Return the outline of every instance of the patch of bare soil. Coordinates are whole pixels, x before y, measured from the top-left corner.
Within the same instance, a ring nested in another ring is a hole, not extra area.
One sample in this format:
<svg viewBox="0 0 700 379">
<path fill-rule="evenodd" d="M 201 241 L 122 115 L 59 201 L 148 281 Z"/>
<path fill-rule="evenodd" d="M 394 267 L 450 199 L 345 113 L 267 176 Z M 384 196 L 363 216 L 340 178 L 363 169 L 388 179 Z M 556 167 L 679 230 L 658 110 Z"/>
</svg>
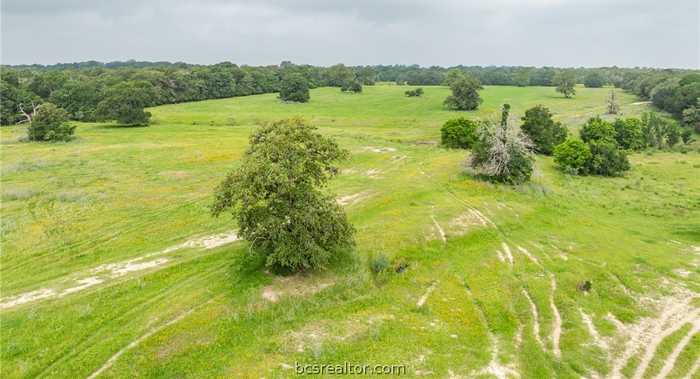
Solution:
<svg viewBox="0 0 700 379">
<path fill-rule="evenodd" d="M 295 275 L 284 277 L 276 277 L 272 284 L 264 287 L 261 295 L 264 300 L 274 303 L 285 297 L 302 297 L 312 295 L 334 284 L 333 280 L 327 279 L 321 279 L 309 276 Z"/>
<path fill-rule="evenodd" d="M 353 205 L 362 201 L 370 197 L 372 193 L 369 191 L 364 191 L 349 195 L 338 197 L 336 200 L 337 203 L 342 206 L 346 206 Z"/>
</svg>

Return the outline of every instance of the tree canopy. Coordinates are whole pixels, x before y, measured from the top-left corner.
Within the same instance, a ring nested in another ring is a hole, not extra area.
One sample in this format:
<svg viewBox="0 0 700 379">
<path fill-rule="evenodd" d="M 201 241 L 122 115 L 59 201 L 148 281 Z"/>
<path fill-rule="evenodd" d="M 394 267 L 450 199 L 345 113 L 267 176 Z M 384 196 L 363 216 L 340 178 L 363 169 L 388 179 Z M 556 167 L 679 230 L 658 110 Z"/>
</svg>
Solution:
<svg viewBox="0 0 700 379">
<path fill-rule="evenodd" d="M 237 222 L 240 235 L 250 243 L 254 252 L 265 256 L 267 266 L 295 271 L 305 270 L 324 266 L 335 253 L 353 246 L 353 229 L 342 210 L 333 197 L 322 190 L 330 179 L 338 173 L 337 163 L 347 158 L 349 153 L 338 146 L 336 142 L 318 133 L 315 127 L 309 125 L 299 118 L 279 121 L 256 130 L 250 137 L 250 145 L 239 164 L 216 189 L 212 213 L 218 215 L 229 210 Z"/>
</svg>

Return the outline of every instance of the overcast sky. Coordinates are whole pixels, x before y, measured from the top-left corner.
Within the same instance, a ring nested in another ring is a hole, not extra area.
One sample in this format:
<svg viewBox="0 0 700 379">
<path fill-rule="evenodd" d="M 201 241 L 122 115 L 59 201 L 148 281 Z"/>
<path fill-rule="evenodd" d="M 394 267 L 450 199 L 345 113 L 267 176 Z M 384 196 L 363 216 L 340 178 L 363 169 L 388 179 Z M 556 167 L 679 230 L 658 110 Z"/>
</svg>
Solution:
<svg viewBox="0 0 700 379">
<path fill-rule="evenodd" d="M 93 60 L 106 61 L 135 59 L 152 61 L 161 60 L 208 64 L 224 61 L 253 65 L 276 64 L 283 60 L 318 65 L 329 65 L 341 62 L 353 65 L 367 64 L 474 65 L 589 66 L 642 66 L 700 68 L 700 9 L 698 0 L 474 0 L 302 0 L 296 1 L 274 0 L 2 0 L 2 64 L 53 63 Z"/>
</svg>

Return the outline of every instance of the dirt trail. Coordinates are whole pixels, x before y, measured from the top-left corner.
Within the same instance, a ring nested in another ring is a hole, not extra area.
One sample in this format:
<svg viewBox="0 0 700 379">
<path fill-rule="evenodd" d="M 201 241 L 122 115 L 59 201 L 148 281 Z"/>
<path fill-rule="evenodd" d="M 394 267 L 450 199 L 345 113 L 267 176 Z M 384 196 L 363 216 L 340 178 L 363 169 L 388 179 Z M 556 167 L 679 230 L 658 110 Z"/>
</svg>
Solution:
<svg viewBox="0 0 700 379">
<path fill-rule="evenodd" d="M 654 378 L 659 379 L 666 378 L 670 373 L 673 369 L 676 361 L 679 356 L 689 343 L 695 334 L 700 333 L 700 320 L 694 319 L 692 324 L 693 326 L 689 331 L 679 342 L 671 353 L 667 358 L 659 374 Z"/>
<path fill-rule="evenodd" d="M 649 306 L 661 310 L 659 314 L 641 319 L 636 324 L 626 325 L 618 321 L 612 315 L 608 315 L 608 319 L 612 321 L 618 328 L 618 334 L 624 339 L 624 348 L 621 354 L 614 358 L 612 362 L 611 377 L 621 377 L 621 371 L 635 355 L 641 353 L 640 361 L 636 368 L 633 378 L 641 378 L 646 370 L 654 355 L 658 346 L 663 339 L 677 330 L 687 323 L 696 320 L 700 312 L 691 302 L 699 295 L 682 288 L 676 288 L 674 294 L 656 301 L 649 299 L 641 300 L 650 303 Z"/>
<path fill-rule="evenodd" d="M 540 336 L 539 312 L 538 311 L 536 305 L 533 301 L 526 289 L 522 290 L 524 296 L 526 297 L 530 305 L 531 313 L 533 320 L 533 334 L 536 340 L 544 351 L 544 344 Z"/>
<path fill-rule="evenodd" d="M 33 302 L 55 298 L 61 298 L 116 279 L 131 273 L 159 268 L 168 263 L 170 259 L 162 256 L 186 248 L 200 248 L 206 250 L 211 249 L 237 241 L 239 238 L 235 231 L 213 235 L 195 238 L 180 244 L 172 246 L 157 252 L 151 253 L 135 258 L 120 262 L 104 264 L 88 270 L 84 277 L 77 278 L 66 278 L 55 287 L 36 290 L 0 299 L 0 309 L 7 309 Z M 156 256 L 160 258 L 147 260 Z"/>
<path fill-rule="evenodd" d="M 353 205 L 362 201 L 371 196 L 371 192 L 367 191 L 363 191 L 361 192 L 349 195 L 338 197 L 336 200 L 337 203 L 342 206 L 346 206 Z"/>
<path fill-rule="evenodd" d="M 530 261 L 536 265 L 541 268 L 543 268 L 539 260 L 526 249 L 520 246 L 517 246 L 518 250 L 527 257 Z"/>
<path fill-rule="evenodd" d="M 507 259 L 511 267 L 513 266 L 514 262 L 513 256 L 509 246 L 504 242 L 502 242 L 502 249 L 505 254 L 505 256 Z"/>
<path fill-rule="evenodd" d="M 437 281 L 436 281 L 432 283 L 431 284 L 426 291 L 419 299 L 416 304 L 416 308 L 421 308 L 426 302 L 431 293 L 434 291 L 437 285 Z"/>
<path fill-rule="evenodd" d="M 470 289 L 467 286 L 467 292 L 477 310 L 480 319 L 485 328 L 491 347 L 491 358 L 488 365 L 473 373 L 472 376 L 491 375 L 501 379 L 507 379 L 509 375 L 515 377 L 520 377 L 520 375 L 511 364 L 504 364 L 500 363 L 498 358 L 499 354 L 499 342 L 495 335 L 490 330 L 486 316 L 482 308 L 475 300 Z"/>
<path fill-rule="evenodd" d="M 691 379 L 700 368 L 700 357 L 698 357 L 691 367 L 687 374 L 682 378 L 684 379 Z"/>
<path fill-rule="evenodd" d="M 581 316 L 583 322 L 586 326 L 589 333 L 594 343 L 603 349 L 607 353 L 609 349 L 609 345 L 607 341 L 603 339 L 597 330 L 590 315 L 584 312 L 582 308 L 579 308 L 579 312 Z"/>
<path fill-rule="evenodd" d="M 149 338 L 160 331 L 181 321 L 190 315 L 197 309 L 210 303 L 215 300 L 215 297 L 205 302 L 183 312 L 174 318 L 158 326 L 156 326 L 150 329 L 145 333 L 115 353 L 99 368 L 91 374 L 89 375 L 87 379 L 94 379 L 113 366 L 116 361 L 124 354 L 130 350 L 136 347 Z"/>
<path fill-rule="evenodd" d="M 554 295 L 557 287 L 556 282 L 554 275 L 550 274 L 551 285 L 552 289 L 550 299 L 550 307 L 552 311 L 554 317 L 553 324 L 553 328 L 551 337 L 552 343 L 553 353 L 558 360 L 561 356 L 560 345 L 559 345 L 561 334 L 562 321 L 561 316 L 557 307 L 554 301 Z"/>
<path fill-rule="evenodd" d="M 662 331 L 661 329 L 661 325 L 655 328 L 654 336 L 649 343 L 645 345 L 646 347 L 645 352 L 633 376 L 633 379 L 641 379 L 643 376 L 649 364 L 653 358 L 660 343 L 666 338 L 681 328 L 685 324 L 693 321 L 697 319 L 700 311 L 696 311 L 679 320 L 673 315 L 670 321 L 668 328 Z"/>
<path fill-rule="evenodd" d="M 445 243 L 447 242 L 445 232 L 437 221 L 434 216 L 431 216 L 431 218 L 433 222 L 443 243 Z"/>
</svg>

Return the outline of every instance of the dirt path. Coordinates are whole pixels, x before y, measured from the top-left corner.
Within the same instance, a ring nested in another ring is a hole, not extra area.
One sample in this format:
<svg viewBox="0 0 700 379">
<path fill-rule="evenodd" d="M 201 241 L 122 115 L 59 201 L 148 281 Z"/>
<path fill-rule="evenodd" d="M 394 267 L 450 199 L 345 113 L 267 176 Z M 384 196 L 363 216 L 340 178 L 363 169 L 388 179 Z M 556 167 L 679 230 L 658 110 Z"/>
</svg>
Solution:
<svg viewBox="0 0 700 379">
<path fill-rule="evenodd" d="M 112 355 L 103 365 L 91 374 L 89 375 L 87 379 L 94 379 L 113 366 L 116 361 L 124 354 L 130 350 L 138 346 L 143 342 L 158 332 L 181 321 L 190 315 L 197 309 L 212 302 L 215 298 L 213 298 L 205 302 L 183 312 L 176 317 L 158 326 L 152 328 L 142 335 Z"/>
<path fill-rule="evenodd" d="M 504 242 L 502 242 L 502 249 L 511 267 L 513 266 L 514 262 L 513 256 L 510 247 Z"/>
<path fill-rule="evenodd" d="M 528 301 L 530 305 L 531 314 L 533 319 L 533 334 L 536 340 L 544 351 L 544 344 L 540 336 L 539 312 L 538 311 L 536 305 L 533 301 L 526 289 L 521 290 Z"/>
<path fill-rule="evenodd" d="M 611 377 L 621 377 L 621 371 L 628 363 L 630 359 L 641 352 L 640 361 L 636 368 L 633 378 L 641 378 L 646 370 L 654 355 L 658 346 L 663 339 L 677 330 L 687 323 L 697 319 L 699 312 L 692 303 L 698 295 L 684 289 L 676 289 L 676 293 L 655 302 L 652 306 L 661 311 L 658 315 L 644 318 L 632 325 L 624 325 L 609 314 L 608 318 L 615 323 L 621 336 L 625 342 L 623 352 L 612 361 Z"/>
<path fill-rule="evenodd" d="M 176 251 L 187 248 L 197 248 L 208 250 L 240 240 L 235 231 L 213 235 L 195 238 L 180 244 L 172 246 L 157 252 L 151 253 L 124 261 L 100 265 L 87 271 L 85 275 L 77 279 L 65 279 L 55 287 L 44 288 L 0 299 L 0 309 L 8 309 L 28 303 L 56 298 L 61 298 L 110 281 L 134 272 L 157 269 L 168 263 L 171 259 L 163 256 Z"/>
<path fill-rule="evenodd" d="M 561 330 L 562 326 L 562 321 L 561 316 L 557 307 L 554 301 L 554 295 L 557 288 L 556 281 L 554 275 L 550 274 L 551 286 L 552 287 L 550 299 L 550 307 L 552 311 L 554 319 L 553 324 L 552 334 L 551 336 L 553 353 L 558 360 L 561 356 L 560 345 Z"/>
<path fill-rule="evenodd" d="M 446 236 L 444 231 L 440 225 L 437 221 L 434 216 L 431 216 L 431 218 L 433 222 L 443 243 L 446 243 Z"/>
<path fill-rule="evenodd" d="M 677 359 L 696 333 L 700 332 L 700 320 L 696 318 L 693 322 L 692 327 L 689 331 L 679 342 L 671 353 L 667 358 L 659 374 L 654 378 L 659 379 L 666 378 L 674 368 Z"/>
<path fill-rule="evenodd" d="M 416 307 L 419 308 L 423 307 L 431 293 L 435 290 L 436 287 L 438 282 L 436 281 L 432 283 L 431 284 L 426 291 L 419 299 L 416 304 Z"/>
<path fill-rule="evenodd" d="M 539 260 L 526 249 L 520 246 L 517 246 L 517 249 L 523 254 L 533 263 L 538 266 L 538 267 L 543 268 Z"/>
<path fill-rule="evenodd" d="M 700 357 L 698 357 L 691 367 L 687 374 L 682 378 L 686 379 L 691 379 L 700 368 Z"/>
</svg>

